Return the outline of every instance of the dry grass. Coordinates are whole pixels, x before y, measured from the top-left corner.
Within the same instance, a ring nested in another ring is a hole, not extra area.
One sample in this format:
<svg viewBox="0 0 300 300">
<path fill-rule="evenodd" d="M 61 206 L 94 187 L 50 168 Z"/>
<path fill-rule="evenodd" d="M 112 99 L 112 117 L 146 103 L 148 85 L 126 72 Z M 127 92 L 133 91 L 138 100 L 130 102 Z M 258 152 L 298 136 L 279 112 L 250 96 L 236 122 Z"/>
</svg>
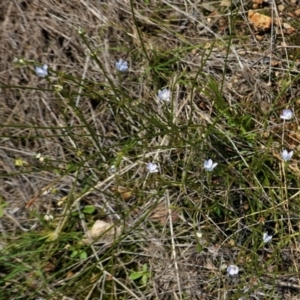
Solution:
<svg viewBox="0 0 300 300">
<path fill-rule="evenodd" d="M 252 1 L 232 1 L 230 8 L 214 2 L 215 10 L 211 12 L 201 4 L 187 1 L 62 1 L 15 0 L 0 2 L 1 41 L 0 48 L 0 130 L 1 134 L 0 151 L 0 224 L 2 255 L 0 259 L 0 282 L 3 289 L 3 299 L 260 299 L 299 299 L 299 169 L 297 163 L 299 147 L 299 105 L 297 41 L 299 33 L 288 34 L 283 25 L 275 25 L 267 32 L 257 32 L 248 21 L 247 12 L 252 6 Z M 298 29 L 297 5 L 285 0 L 285 11 L 278 10 L 279 3 L 269 1 L 258 7 L 259 11 L 287 22 Z M 82 241 L 96 220 L 102 220 L 113 227 L 106 226 L 102 238 L 87 245 Z M 172 90 L 172 103 L 164 103 L 157 98 L 157 91 L 166 87 Z M 36 77 L 34 66 L 47 63 L 50 69 L 49 78 Z M 120 58 L 127 60 L 131 69 L 126 73 L 117 73 L 114 63 Z M 282 122 L 279 117 L 284 107 L 292 108 L 296 116 L 292 121 Z M 295 150 L 292 162 L 283 163 L 280 156 L 281 149 Z M 203 161 L 209 158 L 219 163 L 212 173 L 203 171 Z M 231 277 L 226 274 L 226 267 L 233 263 L 240 267 L 240 275 Z M 148 174 L 145 167 L 148 162 L 159 163 L 159 174 Z M 274 235 L 272 243 L 262 244 L 262 234 L 265 230 Z M 54 216 L 52 221 L 45 221 L 45 215 Z"/>
</svg>

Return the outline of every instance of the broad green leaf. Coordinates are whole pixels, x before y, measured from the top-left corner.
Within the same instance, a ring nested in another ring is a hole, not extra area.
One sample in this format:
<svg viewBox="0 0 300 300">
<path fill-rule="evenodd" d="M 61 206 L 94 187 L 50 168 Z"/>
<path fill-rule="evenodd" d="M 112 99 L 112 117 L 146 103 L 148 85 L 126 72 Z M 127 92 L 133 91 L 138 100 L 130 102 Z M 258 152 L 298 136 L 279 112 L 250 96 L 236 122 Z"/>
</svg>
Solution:
<svg viewBox="0 0 300 300">
<path fill-rule="evenodd" d="M 148 272 L 146 275 L 145 273 L 142 277 L 142 283 L 145 284 L 147 283 L 148 279 Z"/>
<path fill-rule="evenodd" d="M 80 258 L 82 259 L 86 259 L 87 257 L 87 252 L 83 251 L 81 251 L 80 254 Z"/>
<path fill-rule="evenodd" d="M 78 255 L 78 251 L 76 250 L 75 250 L 71 253 L 70 257 L 73 258 L 77 256 Z"/>
<path fill-rule="evenodd" d="M 135 272 L 131 273 L 129 277 L 130 277 L 130 279 L 134 280 L 138 279 L 142 277 L 144 273 L 142 272 Z"/>
<path fill-rule="evenodd" d="M 96 208 L 94 206 L 90 205 L 86 205 L 83 210 L 83 213 L 87 214 L 91 214 L 95 212 Z"/>
<path fill-rule="evenodd" d="M 149 265 L 145 264 L 143 266 L 143 272 L 146 272 L 148 268 L 148 266 Z"/>
</svg>

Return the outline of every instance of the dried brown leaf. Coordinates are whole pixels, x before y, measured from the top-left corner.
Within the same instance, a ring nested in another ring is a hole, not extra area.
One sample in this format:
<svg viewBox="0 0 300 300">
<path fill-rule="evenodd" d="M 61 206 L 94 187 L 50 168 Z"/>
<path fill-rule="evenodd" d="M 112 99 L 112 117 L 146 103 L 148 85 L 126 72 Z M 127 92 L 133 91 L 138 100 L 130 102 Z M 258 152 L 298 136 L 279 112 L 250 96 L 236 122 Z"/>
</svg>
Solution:
<svg viewBox="0 0 300 300">
<path fill-rule="evenodd" d="M 300 8 L 299 8 L 295 10 L 294 13 L 295 16 L 300 16 Z"/>
<path fill-rule="evenodd" d="M 154 209 L 152 214 L 150 215 L 150 219 L 153 221 L 158 222 L 163 225 L 165 225 L 168 220 L 169 216 L 169 212 L 168 208 L 164 202 L 160 202 L 162 203 L 158 203 L 157 205 Z M 179 219 L 180 220 L 178 212 L 179 211 L 173 210 L 171 213 L 172 222 L 174 223 L 178 223 Z"/>
<path fill-rule="evenodd" d="M 116 192 L 121 195 L 122 199 L 125 200 L 129 200 L 132 196 L 132 190 L 130 190 L 127 188 L 119 186 L 115 186 L 111 187 L 111 189 L 113 192 Z"/>
<path fill-rule="evenodd" d="M 248 14 L 248 18 L 251 23 L 256 27 L 260 29 L 264 29 L 265 30 L 270 28 L 272 21 L 272 20 L 269 16 L 265 16 L 265 15 L 259 13 L 252 10 L 249 10 Z"/>
<path fill-rule="evenodd" d="M 229 0 L 222 0 L 220 4 L 220 6 L 229 7 L 231 6 L 231 1 Z"/>
<path fill-rule="evenodd" d="M 91 242 L 110 243 L 115 239 L 121 234 L 121 227 L 115 227 L 113 223 L 109 223 L 101 220 L 97 220 L 93 225 L 91 229 L 87 231 L 86 235 L 85 236 L 82 240 L 83 243 L 88 244 Z"/>
</svg>

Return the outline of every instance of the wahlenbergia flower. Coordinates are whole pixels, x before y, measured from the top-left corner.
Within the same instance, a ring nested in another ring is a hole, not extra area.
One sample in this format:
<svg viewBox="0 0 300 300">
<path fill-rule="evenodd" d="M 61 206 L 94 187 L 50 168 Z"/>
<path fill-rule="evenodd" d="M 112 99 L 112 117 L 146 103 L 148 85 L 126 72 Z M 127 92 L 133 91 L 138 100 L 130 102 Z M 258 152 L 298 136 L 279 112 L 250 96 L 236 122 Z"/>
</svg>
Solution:
<svg viewBox="0 0 300 300">
<path fill-rule="evenodd" d="M 272 235 L 268 235 L 268 233 L 266 232 L 264 233 L 263 234 L 263 242 L 266 243 L 270 242 L 272 239 Z"/>
<path fill-rule="evenodd" d="M 292 158 L 293 154 L 293 151 L 288 152 L 287 150 L 283 150 L 281 153 L 282 158 L 284 161 L 288 161 Z"/>
<path fill-rule="evenodd" d="M 284 109 L 282 112 L 282 114 L 280 116 L 281 119 L 286 120 L 290 120 L 293 116 L 293 111 L 289 109 Z"/>
<path fill-rule="evenodd" d="M 116 173 L 117 170 L 115 165 L 111 165 L 109 168 L 109 172 L 114 173 Z"/>
<path fill-rule="evenodd" d="M 119 59 L 118 63 L 117 61 L 116 64 L 116 69 L 121 72 L 124 72 L 128 71 L 128 62 L 123 60 L 124 59 Z"/>
<path fill-rule="evenodd" d="M 236 275 L 239 273 L 239 268 L 235 265 L 231 265 L 229 266 L 228 266 L 227 270 L 227 274 L 231 276 Z"/>
<path fill-rule="evenodd" d="M 53 215 L 49 214 L 45 214 L 44 216 L 44 220 L 47 221 L 52 221 L 53 219 Z"/>
<path fill-rule="evenodd" d="M 160 90 L 158 91 L 158 95 L 159 99 L 163 100 L 164 101 L 169 102 L 170 100 L 171 93 L 170 90 L 165 88 L 166 89 Z"/>
<path fill-rule="evenodd" d="M 47 64 L 42 65 L 44 66 L 36 66 L 35 69 L 36 74 L 40 77 L 44 77 L 48 75 L 48 68 Z"/>
<path fill-rule="evenodd" d="M 208 171 L 212 171 L 217 165 L 219 163 L 213 163 L 212 159 L 209 159 L 205 161 L 204 164 L 204 169 Z"/>
<path fill-rule="evenodd" d="M 150 173 L 157 173 L 158 171 L 158 165 L 154 163 L 150 163 L 152 162 L 148 163 L 146 167 L 147 169 Z"/>
</svg>

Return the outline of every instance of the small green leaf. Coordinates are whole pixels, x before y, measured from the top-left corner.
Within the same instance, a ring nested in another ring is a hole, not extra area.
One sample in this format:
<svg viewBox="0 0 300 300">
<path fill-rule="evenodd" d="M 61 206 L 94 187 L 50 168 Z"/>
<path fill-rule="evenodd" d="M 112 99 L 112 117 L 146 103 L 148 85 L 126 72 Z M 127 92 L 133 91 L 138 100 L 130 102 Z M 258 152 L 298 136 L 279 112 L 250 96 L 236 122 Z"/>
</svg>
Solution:
<svg viewBox="0 0 300 300">
<path fill-rule="evenodd" d="M 70 163 L 68 164 L 67 165 L 67 172 L 75 172 L 77 167 L 75 164 Z"/>
<path fill-rule="evenodd" d="M 142 277 L 144 273 L 142 272 L 135 272 L 131 273 L 129 277 L 130 277 L 131 280 L 135 280 L 141 278 Z"/>
<path fill-rule="evenodd" d="M 203 251 L 203 246 L 199 244 L 197 244 L 196 247 L 196 251 L 199 253 Z"/>
<path fill-rule="evenodd" d="M 81 251 L 80 254 L 79 258 L 80 257 L 82 259 L 86 259 L 87 257 L 87 252 L 83 251 Z"/>
<path fill-rule="evenodd" d="M 0 196 L 0 218 L 4 215 L 4 211 L 7 206 L 7 202 L 2 202 L 5 200 L 1 197 L 3 196 Z"/>
<path fill-rule="evenodd" d="M 148 268 L 148 266 L 149 265 L 145 264 L 143 266 L 143 272 L 146 272 Z"/>
<path fill-rule="evenodd" d="M 91 214 L 95 212 L 96 208 L 94 206 L 90 205 L 86 205 L 83 210 L 83 213 L 87 214 Z"/>
<path fill-rule="evenodd" d="M 70 257 L 73 258 L 77 256 L 78 255 L 78 251 L 76 250 L 75 250 L 71 253 Z"/>
<path fill-rule="evenodd" d="M 147 273 L 143 275 L 141 280 L 143 284 L 146 284 L 148 280 L 148 273 Z"/>
<path fill-rule="evenodd" d="M 79 215 L 78 211 L 72 211 L 71 214 L 73 217 L 78 216 Z"/>
</svg>

